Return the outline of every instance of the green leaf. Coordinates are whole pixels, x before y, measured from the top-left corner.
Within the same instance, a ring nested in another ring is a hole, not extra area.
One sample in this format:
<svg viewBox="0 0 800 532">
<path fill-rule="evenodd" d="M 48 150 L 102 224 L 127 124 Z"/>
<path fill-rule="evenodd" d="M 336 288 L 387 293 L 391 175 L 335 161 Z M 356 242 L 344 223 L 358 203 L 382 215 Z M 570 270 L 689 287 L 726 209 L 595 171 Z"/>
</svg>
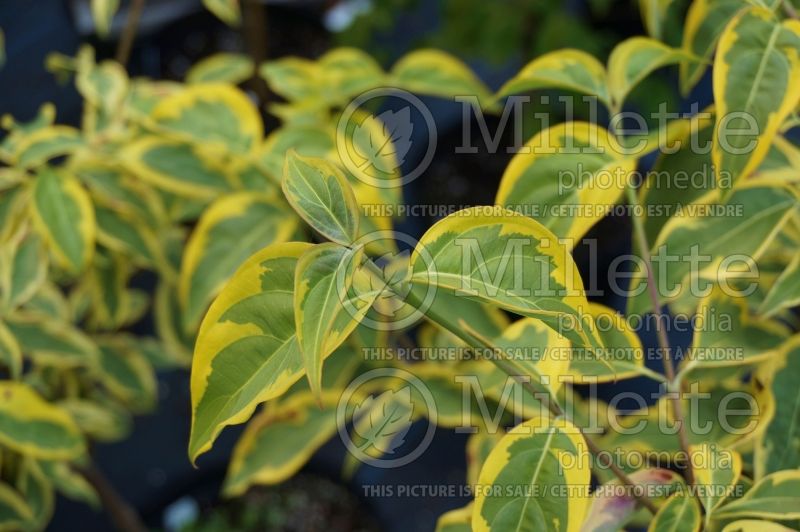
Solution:
<svg viewBox="0 0 800 532">
<path fill-rule="evenodd" d="M 698 495 L 706 516 L 706 524 L 708 524 L 715 511 L 733 490 L 741 475 L 742 459 L 736 451 L 723 450 L 707 444 L 691 446 L 689 451 L 693 466 L 693 471 L 695 478 L 695 484 L 698 488 Z"/>
<path fill-rule="evenodd" d="M 2 321 L 0 321 L 0 364 L 8 370 L 12 379 L 18 379 L 20 376 L 23 362 L 21 349 L 15 337 Z"/>
<path fill-rule="evenodd" d="M 577 242 L 616 205 L 623 193 L 630 174 L 636 167 L 636 159 L 626 157 L 608 131 L 601 127 L 585 122 L 569 122 L 549 128 L 536 135 L 514 156 L 504 172 L 494 203 L 534 218 L 567 242 L 570 248 Z"/>
<path fill-rule="evenodd" d="M 187 352 L 185 358 L 177 354 L 164 342 L 152 337 L 146 337 L 136 336 L 134 337 L 125 337 L 130 349 L 134 349 L 138 351 L 146 358 L 156 371 L 178 369 L 189 369 L 191 362 L 190 353 Z"/>
<path fill-rule="evenodd" d="M 128 91 L 129 85 L 128 75 L 123 66 L 116 62 L 109 60 L 96 63 L 94 52 L 90 47 L 86 46 L 80 49 L 76 61 L 77 75 L 75 80 L 77 89 L 92 107 L 105 113 L 116 111 L 118 106 L 122 105 Z"/>
<path fill-rule="evenodd" d="M 342 105 L 349 103 L 349 99 L 371 89 L 384 85 L 385 74 L 378 63 L 368 54 L 356 48 L 340 47 L 329 51 L 319 58 L 318 64 L 324 77 L 325 95 L 331 103 Z"/>
<path fill-rule="evenodd" d="M 259 67 L 259 73 L 265 80 L 272 91 L 290 101 L 312 101 L 314 107 L 318 107 L 324 99 L 322 92 L 323 74 L 319 65 L 313 61 L 296 57 L 288 57 L 266 62 Z"/>
<path fill-rule="evenodd" d="M 762 434 L 769 420 L 763 414 L 773 408 L 771 396 L 763 391 L 763 386 L 752 384 L 745 386 L 739 383 L 717 383 L 707 380 L 702 391 L 691 391 L 683 394 L 683 411 L 690 444 L 697 445 L 706 443 L 725 448 L 745 448 Z M 657 404 L 621 415 L 615 415 L 618 426 L 624 429 L 608 431 L 602 438 L 600 444 L 603 449 L 621 448 L 629 452 L 649 452 L 655 449 L 679 460 L 682 456 L 675 425 L 671 401 L 662 395 Z M 664 431 L 665 420 L 671 430 Z"/>
<path fill-rule="evenodd" d="M 687 55 L 684 50 L 672 48 L 654 39 L 643 37 L 632 37 L 618 44 L 611 52 L 608 62 L 608 83 L 610 96 L 615 105 L 619 109 L 632 89 L 654 71 L 665 66 L 687 60 Z"/>
<path fill-rule="evenodd" d="M 647 214 L 644 221 L 648 242 L 655 242 L 661 230 L 668 220 L 686 206 L 700 199 L 716 188 L 717 184 L 709 150 L 698 148 L 711 145 L 714 126 L 714 116 L 710 114 L 706 117 L 694 117 L 687 120 L 670 122 L 667 141 L 648 175 L 640 195 L 639 201 Z"/>
<path fill-rule="evenodd" d="M 67 412 L 46 401 L 36 392 L 25 384 L 11 381 L 0 381 L 0 442 L 4 447 L 31 457 L 46 459 L 70 459 L 80 457 L 85 451 L 85 442 L 77 426 Z"/>
<path fill-rule="evenodd" d="M 729 502 L 720 508 L 715 515 L 715 519 L 725 519 L 747 517 L 753 517 L 763 519 L 786 520 L 800 518 L 800 471 L 796 470 L 777 471 L 767 476 L 758 482 L 740 498 Z"/>
<path fill-rule="evenodd" d="M 192 363 L 191 385 L 193 414 L 188 456 L 194 461 L 199 454 L 208 450 L 224 426 L 246 422 L 258 404 L 281 395 L 303 375 L 303 362 L 295 332 L 294 297 L 294 279 L 297 260 L 312 245 L 303 243 L 285 243 L 269 246 L 246 261 L 237 271 L 211 306 L 200 327 Z"/>
<path fill-rule="evenodd" d="M 331 243 L 315 245 L 303 254 L 297 262 L 294 285 L 294 307 L 297 338 L 311 390 L 317 396 L 321 394 L 322 368 L 324 358 L 341 344 L 357 325 L 370 306 L 377 292 L 370 298 L 356 299 L 356 305 L 348 304 L 351 300 L 350 294 L 354 276 L 363 258 L 363 247 L 353 250 Z"/>
<path fill-rule="evenodd" d="M 581 280 L 573 260 L 566 248 L 559 243 L 557 237 L 537 221 L 501 207 L 476 207 L 457 212 L 438 222 L 422 236 L 411 257 L 411 282 L 422 290 L 434 286 L 434 291 L 491 304 L 521 315 L 540 319 L 564 336 L 580 345 L 592 345 L 597 342 L 585 330 L 585 309 L 587 305 Z M 413 302 L 422 306 L 425 301 Z"/>
<path fill-rule="evenodd" d="M 166 261 L 156 234 L 140 215 L 132 212 L 110 208 L 100 203 L 96 203 L 95 210 L 98 227 L 97 240 L 103 245 L 132 259 L 137 264 L 147 266 L 164 266 Z"/>
<path fill-rule="evenodd" d="M 244 189 L 264 193 L 272 193 L 278 191 L 277 181 L 273 181 L 272 175 L 265 171 L 263 167 L 256 161 L 252 161 L 244 159 L 238 159 L 233 162 L 231 170 L 237 185 Z"/>
<path fill-rule="evenodd" d="M 691 292 L 691 276 L 696 275 L 695 281 L 699 290 L 705 290 L 722 275 L 729 274 L 722 266 L 722 261 L 727 257 L 749 257 L 757 261 L 796 206 L 797 201 L 789 190 L 764 186 L 754 180 L 736 190 L 726 202 L 718 202 L 708 197 L 689 205 L 666 223 L 652 249 L 654 275 L 657 282 L 662 303 L 672 303 L 684 299 L 690 313 L 698 303 L 696 298 L 699 294 Z M 632 294 L 628 302 L 628 314 L 641 314 L 651 308 L 643 272 L 637 271 L 630 288 Z M 698 257 L 698 267 L 693 269 L 689 257 Z M 675 257 L 682 258 L 677 261 L 670 259 Z"/>
<path fill-rule="evenodd" d="M 129 81 L 126 70 L 118 63 L 109 60 L 95 64 L 94 53 L 90 48 L 86 47 L 81 49 L 76 60 L 77 66 L 76 87 L 86 101 L 83 119 L 83 130 L 91 138 L 107 132 L 113 134 L 123 128 L 125 115 L 118 110 L 125 104 L 129 86 Z"/>
<path fill-rule="evenodd" d="M 84 399 L 68 399 L 60 402 L 58 406 L 68 413 L 80 429 L 84 433 L 93 440 L 104 442 L 113 442 L 123 439 L 130 433 L 132 426 L 132 420 L 130 414 L 108 398 L 96 397 L 92 400 Z"/>
<path fill-rule="evenodd" d="M 16 166 L 27 169 L 39 167 L 54 158 L 70 154 L 85 144 L 77 129 L 62 125 L 55 125 L 39 129 L 21 139 L 16 146 L 15 161 Z"/>
<path fill-rule="evenodd" d="M 457 96 L 476 96 L 482 104 L 488 104 L 491 99 L 491 93 L 482 81 L 478 79 L 469 67 L 454 56 L 438 50 L 428 49 L 414 51 L 405 55 L 394 64 L 389 74 L 389 85 L 415 93 L 449 98 Z"/>
<path fill-rule="evenodd" d="M 728 524 L 722 529 L 722 532 L 793 532 L 794 529 L 789 528 L 773 522 L 758 520 L 738 520 Z"/>
<path fill-rule="evenodd" d="M 121 401 L 126 407 L 136 412 L 143 412 L 153 408 L 157 398 L 157 384 L 153 369 L 146 358 L 139 352 L 130 348 L 123 342 L 112 337 L 97 338 L 99 350 L 99 362 L 98 366 L 103 386 L 108 390 L 111 395 Z"/>
<path fill-rule="evenodd" d="M 191 84 L 215 82 L 221 82 L 236 85 L 249 79 L 253 76 L 255 68 L 253 60 L 248 56 L 243 54 L 229 53 L 222 52 L 215 54 L 196 63 L 188 72 L 186 76 L 186 82 Z"/>
<path fill-rule="evenodd" d="M 205 7 L 221 20 L 230 26 L 239 26 L 241 23 L 241 12 L 239 0 L 202 0 Z"/>
<path fill-rule="evenodd" d="M 9 115 L 4 116 L 2 122 L 3 129 L 9 130 L 8 134 L 0 143 L 0 159 L 9 164 L 13 164 L 15 160 L 15 154 L 18 153 L 20 143 L 25 142 L 28 137 L 41 129 L 46 129 L 53 125 L 56 113 L 55 106 L 51 103 L 45 103 L 40 107 L 36 116 L 28 122 L 22 123 L 16 121 Z"/>
<path fill-rule="evenodd" d="M 0 480 L 0 529 L 7 530 L 22 530 L 27 522 L 33 520 L 34 516 L 32 511 L 25 500 L 19 492 L 4 482 Z"/>
<path fill-rule="evenodd" d="M 71 321 L 73 318 L 72 310 L 63 290 L 51 281 L 45 281 L 39 288 L 32 298 L 23 306 L 23 310 L 46 315 L 58 320 L 65 321 Z"/>
<path fill-rule="evenodd" d="M 675 0 L 639 0 L 639 7 L 648 35 L 656 39 L 662 39 L 663 26 L 670 7 L 674 4 Z"/>
<path fill-rule="evenodd" d="M 240 264 L 254 253 L 270 244 L 288 241 L 297 231 L 297 218 L 273 195 L 256 192 L 240 192 L 220 198 L 205 211 L 188 241 L 183 255 L 178 283 L 178 293 L 183 310 L 184 329 L 194 330 L 211 300 L 219 291 Z"/>
<path fill-rule="evenodd" d="M 67 462 L 59 461 L 41 461 L 39 465 L 42 471 L 58 492 L 73 500 L 89 505 L 95 510 L 100 510 L 100 501 L 96 489 L 82 476 L 73 470 Z"/>
<path fill-rule="evenodd" d="M 385 85 L 385 74 L 375 60 L 363 51 L 353 48 L 343 47 L 333 49 L 321 56 L 317 62 L 297 57 L 288 57 L 266 62 L 260 68 L 260 73 L 274 92 L 294 103 L 292 109 L 301 113 L 308 111 L 312 114 L 321 110 L 326 106 L 346 106 L 351 98 L 373 88 Z"/>
<path fill-rule="evenodd" d="M 680 82 L 682 94 L 687 94 L 698 82 L 708 67 L 707 62 L 711 57 L 721 34 L 731 19 L 743 8 L 749 5 L 746 0 L 694 0 L 689 6 L 684 27 L 682 47 L 687 53 L 695 56 L 704 61 L 696 61 L 683 60 L 680 65 Z"/>
<path fill-rule="evenodd" d="M 501 335 L 511 323 L 506 313 L 496 307 L 490 305 L 473 302 L 460 301 L 454 296 L 438 292 L 431 308 L 435 309 L 437 314 L 442 314 L 455 305 L 459 305 L 458 319 L 468 323 L 471 329 L 486 338 L 495 338 Z M 426 347 L 436 347 L 440 346 L 449 347 L 466 345 L 463 341 L 449 331 L 440 324 L 436 323 L 423 323 L 417 337 L 418 345 Z M 453 320 L 450 325 L 458 325 L 457 320 Z"/>
<path fill-rule="evenodd" d="M 681 493 L 677 493 L 669 498 L 663 506 L 661 507 L 648 528 L 648 532 L 674 532 L 683 531 L 699 532 L 701 529 L 701 521 L 700 506 L 696 498 Z"/>
<path fill-rule="evenodd" d="M 781 470 L 800 468 L 800 386 L 800 336 L 794 336 L 784 347 L 785 354 L 775 360 L 775 371 L 769 386 L 775 399 L 775 411 L 762 439 L 755 448 L 754 466 L 757 479 Z"/>
<path fill-rule="evenodd" d="M 45 281 L 48 269 L 48 257 L 41 238 L 36 233 L 20 234 L 0 249 L 0 293 L 2 297 L 2 308 L 9 310 L 14 309 L 30 300 L 36 293 Z"/>
<path fill-rule="evenodd" d="M 331 163 L 321 159 L 300 156 L 291 151 L 287 156 L 282 184 L 285 196 L 294 209 L 312 228 L 331 241 L 348 246 L 358 238 L 359 208 L 352 189 L 343 173 Z"/>
<path fill-rule="evenodd" d="M 497 95 L 497 99 L 513 94 L 539 89 L 556 88 L 569 90 L 595 96 L 609 107 L 610 101 L 608 93 L 605 68 L 595 57 L 583 51 L 570 49 L 563 49 L 545 54 L 527 64 L 516 76 L 502 86 Z"/>
<path fill-rule="evenodd" d="M 599 353 L 593 350 L 573 346 L 570 352 L 569 375 L 577 382 L 612 382 L 641 375 L 645 364 L 645 351 L 638 336 L 626 319 L 612 309 L 596 303 L 589 303 L 585 311 L 592 316 L 595 327 L 603 345 Z"/>
<path fill-rule="evenodd" d="M 221 150 L 239 154 L 246 154 L 253 151 L 263 139 L 263 125 L 257 109 L 244 92 L 230 85 L 219 83 L 204 83 L 190 85 L 160 100 L 152 112 L 151 117 L 158 129 L 165 134 L 187 142 L 193 143 L 213 152 Z"/>
<path fill-rule="evenodd" d="M 94 210 L 88 194 L 72 175 L 46 168 L 38 173 L 34 183 L 31 212 L 35 227 L 45 240 L 58 261 L 72 272 L 79 272 L 87 265 L 94 251 L 96 227 Z"/>
<path fill-rule="evenodd" d="M 94 20 L 96 30 L 99 35 L 104 38 L 108 36 L 113 18 L 119 8 L 120 0 L 91 0 L 91 6 L 92 16 Z"/>
<path fill-rule="evenodd" d="M 778 23 L 769 9 L 757 7 L 748 9 L 738 14 L 727 26 L 720 38 L 714 63 L 713 86 L 717 117 L 712 156 L 720 182 L 733 184 L 745 178 L 755 170 L 767 154 L 771 144 L 785 118 L 795 109 L 800 95 L 800 57 L 797 52 L 800 47 L 800 21 L 790 20 Z M 743 118 L 742 114 L 748 115 L 750 120 Z"/>
<path fill-rule="evenodd" d="M 266 139 L 259 153 L 259 160 L 261 165 L 271 176 L 276 183 L 282 180 L 287 152 L 291 149 L 295 150 L 299 155 L 325 158 L 336 150 L 336 142 L 334 134 L 330 127 L 323 125 L 285 125 L 270 133 Z"/>
<path fill-rule="evenodd" d="M 21 462 L 16 481 L 16 488 L 23 496 L 31 510 L 33 518 L 26 523 L 25 529 L 32 530 L 42 530 L 50 520 L 54 509 L 54 498 L 53 487 L 42 471 L 37 462 L 28 456 Z"/>
<path fill-rule="evenodd" d="M 479 478 L 480 471 L 492 450 L 499 442 L 506 433 L 502 428 L 496 431 L 480 430 L 469 437 L 466 447 L 467 473 L 467 483 L 473 486 L 477 485 Z"/>
<path fill-rule="evenodd" d="M 491 451 L 480 473 L 479 485 L 485 488 L 476 493 L 471 527 L 476 532 L 492 530 L 511 530 L 564 531 L 578 529 L 587 511 L 589 502 L 590 465 L 587 449 L 579 430 L 565 420 L 549 420 L 545 418 L 533 418 L 512 429 Z M 569 487 L 569 494 L 561 489 Z"/>
<path fill-rule="evenodd" d="M 782 310 L 796 306 L 800 303 L 800 254 L 799 252 L 786 267 L 777 279 L 760 306 L 758 312 L 765 317 L 772 316 Z"/>
<path fill-rule="evenodd" d="M 102 328 L 115 329 L 121 326 L 130 307 L 129 294 L 127 287 L 131 274 L 130 266 L 125 258 L 121 256 L 98 250 L 87 278 L 92 302 L 91 315 L 91 322 L 96 326 Z"/>
<path fill-rule="evenodd" d="M 121 319 L 121 326 L 126 327 L 137 323 L 145 317 L 150 308 L 151 298 L 149 293 L 143 290 L 133 289 L 127 289 L 123 298 L 127 303 L 127 307 L 123 309 Z"/>
<path fill-rule="evenodd" d="M 147 120 L 159 102 L 168 96 L 179 92 L 183 90 L 184 86 L 178 82 L 172 81 L 155 81 L 147 79 L 138 78 L 131 81 L 131 85 L 128 97 L 127 106 L 132 119 L 137 120 Z"/>
<path fill-rule="evenodd" d="M 757 363 L 778 356 L 782 346 L 788 336 L 787 330 L 780 324 L 773 321 L 752 317 L 745 298 L 728 295 L 719 289 L 715 289 L 700 302 L 692 343 L 684 358 L 683 364 L 687 368 L 702 368 L 732 366 L 738 366 Z"/>
<path fill-rule="evenodd" d="M 492 344 L 507 360 L 514 367 L 516 375 L 530 376 L 535 382 L 539 382 L 555 394 L 569 375 L 571 350 L 569 341 L 554 330 L 537 319 L 525 318 L 515 322 L 505 329 L 500 335 L 493 339 Z M 494 379 L 504 381 L 508 376 L 497 368 L 493 368 Z"/>
<path fill-rule="evenodd" d="M 322 408 L 313 395 L 307 392 L 293 395 L 284 401 L 268 406 L 251 420 L 235 447 L 230 462 L 223 489 L 225 495 L 231 497 L 241 496 L 250 486 L 276 484 L 284 481 L 296 473 L 325 442 L 335 435 L 337 430 L 336 409 L 340 396 L 339 392 L 325 391 L 321 398 Z"/>
<path fill-rule="evenodd" d="M 154 301 L 154 315 L 157 334 L 167 352 L 167 357 L 184 366 L 191 365 L 191 351 L 196 336 L 188 333 L 183 326 L 183 311 L 175 294 L 177 293 L 177 288 L 169 282 L 162 280 L 157 289 Z"/>
<path fill-rule="evenodd" d="M 190 198 L 199 198 L 208 199 L 216 197 L 221 193 L 230 191 L 233 187 L 231 180 L 222 166 L 203 154 L 199 148 L 178 142 L 164 140 L 158 137 L 150 137 L 144 136 L 126 146 L 120 156 L 128 171 L 144 181 L 172 193 Z"/>
<path fill-rule="evenodd" d="M 161 220 L 166 218 L 164 202 L 158 192 L 145 182 L 138 179 L 125 171 L 117 165 L 109 165 L 101 163 L 88 163 L 76 164 L 71 167 L 74 173 L 90 190 L 93 200 L 108 208 L 128 214 L 137 215 L 144 220 Z"/>
<path fill-rule="evenodd" d="M 81 367 L 92 367 L 96 364 L 97 356 L 96 347 L 86 335 L 78 329 L 68 323 L 55 321 L 48 316 L 20 312 L 6 319 L 6 325 L 18 342 L 24 354 L 31 357 L 37 363 L 60 368 Z"/>
<path fill-rule="evenodd" d="M 3 245 L 14 237 L 18 235 L 20 230 L 24 228 L 29 219 L 29 205 L 31 196 L 29 187 L 18 186 L 9 190 L 4 190 L 0 197 L 0 245 Z"/>
</svg>

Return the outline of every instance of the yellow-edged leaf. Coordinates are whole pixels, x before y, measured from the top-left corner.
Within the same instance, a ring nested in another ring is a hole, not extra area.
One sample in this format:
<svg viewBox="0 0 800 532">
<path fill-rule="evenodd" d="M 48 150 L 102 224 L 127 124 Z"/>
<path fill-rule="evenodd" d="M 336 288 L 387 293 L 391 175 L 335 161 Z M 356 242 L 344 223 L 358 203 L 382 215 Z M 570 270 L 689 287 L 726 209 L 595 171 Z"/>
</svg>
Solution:
<svg viewBox="0 0 800 532">
<path fill-rule="evenodd" d="M 294 299 L 294 278 L 297 259 L 312 245 L 304 243 L 285 243 L 272 245 L 257 253 L 240 267 L 212 304 L 200 327 L 192 363 L 191 386 L 193 413 L 188 455 L 194 462 L 198 455 L 208 450 L 224 426 L 245 422 L 260 403 L 281 395 L 303 375 L 303 362 L 295 332 Z"/>
<path fill-rule="evenodd" d="M 315 230 L 330 240 L 343 245 L 349 245 L 357 239 L 359 223 L 359 208 L 351 187 L 343 173 L 331 163 L 322 159 L 301 156 L 291 151 L 286 158 L 282 188 L 285 196 L 297 213 Z"/>
<path fill-rule="evenodd" d="M 556 88 L 584 93 L 597 98 L 608 106 L 610 102 L 608 93 L 605 68 L 595 57 L 583 51 L 570 49 L 562 49 L 545 54 L 529 63 L 513 78 L 503 85 L 497 94 L 498 98 L 513 94 L 537 89 Z"/>
<path fill-rule="evenodd" d="M 273 195 L 256 192 L 240 192 L 223 197 L 212 204 L 201 217 L 185 248 L 178 283 L 178 292 L 183 310 L 184 327 L 188 330 L 193 330 L 199 322 L 209 302 L 219 291 L 240 264 L 254 253 L 270 244 L 288 241 L 297 231 L 297 218 Z"/>
<path fill-rule="evenodd" d="M 31 207 L 31 214 L 36 228 L 46 241 L 50 249 L 61 264 L 73 272 L 79 272 L 87 265 L 94 251 L 96 230 L 95 213 L 88 194 L 75 177 L 67 173 L 45 168 L 39 172 L 34 183 Z"/>
<path fill-rule="evenodd" d="M 220 149 L 239 154 L 251 152 L 259 145 L 263 137 L 263 125 L 258 110 L 244 92 L 231 85 L 220 83 L 199 83 L 188 86 L 160 100 L 153 110 L 151 116 L 153 123 L 164 133 L 181 140 L 196 143 L 207 149 Z"/>
<path fill-rule="evenodd" d="M 512 429 L 491 451 L 480 473 L 472 517 L 472 531 L 524 529 L 542 531 L 579 531 L 589 504 L 590 467 L 588 451 L 579 430 L 567 421 L 533 418 Z"/>
<path fill-rule="evenodd" d="M 775 20 L 774 13 L 767 8 L 755 7 L 739 13 L 727 26 L 720 38 L 714 63 L 713 83 L 717 120 L 712 151 L 712 157 L 719 181 L 735 183 L 745 178 L 755 170 L 767 154 L 773 140 L 785 118 L 795 109 L 800 98 L 800 21 L 788 20 L 781 23 Z"/>
<path fill-rule="evenodd" d="M 0 384 L 0 441 L 5 447 L 28 456 L 43 459 L 70 459 L 80 457 L 85 451 L 85 442 L 77 426 L 67 412 L 46 401 L 30 387 L 22 383 L 3 380 Z"/>
<path fill-rule="evenodd" d="M 222 52 L 206 58 L 196 63 L 187 73 L 186 82 L 191 84 L 215 82 L 228 83 L 236 85 L 245 81 L 253 76 L 255 68 L 253 61 L 248 55 Z"/>
<path fill-rule="evenodd" d="M 546 129 L 534 136 L 512 160 L 505 170 L 494 202 L 535 219 L 565 240 L 566 246 L 571 247 L 614 207 L 622 195 L 628 182 L 628 176 L 636 169 L 636 160 L 625 155 L 606 129 L 586 122 L 569 122 Z"/>
</svg>

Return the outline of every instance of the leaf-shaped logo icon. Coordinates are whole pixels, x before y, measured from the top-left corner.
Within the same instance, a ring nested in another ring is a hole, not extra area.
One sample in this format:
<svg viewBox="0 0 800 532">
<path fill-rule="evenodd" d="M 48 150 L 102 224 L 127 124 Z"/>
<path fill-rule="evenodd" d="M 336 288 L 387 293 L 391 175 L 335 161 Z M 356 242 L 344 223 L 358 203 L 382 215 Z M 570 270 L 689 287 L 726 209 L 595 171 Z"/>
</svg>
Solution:
<svg viewBox="0 0 800 532">
<path fill-rule="evenodd" d="M 369 277 L 370 289 L 380 291 L 379 295 L 374 299 L 375 310 L 388 317 L 394 317 L 405 306 L 404 299 L 410 288 L 408 278 L 410 274 L 409 265 L 410 256 L 409 252 L 404 250 L 397 254 L 388 253 L 376 259 L 375 263 L 382 273 L 381 277 L 374 275 Z"/>
<path fill-rule="evenodd" d="M 381 455 L 394 453 L 396 449 L 405 442 L 405 437 L 412 423 L 413 406 L 410 387 L 406 386 L 398 391 L 388 390 L 376 397 L 371 396 L 366 399 L 354 409 L 353 416 L 355 420 L 353 429 L 356 435 L 362 440 L 358 446 L 358 451 L 365 453 L 372 454 L 376 452 Z"/>
<path fill-rule="evenodd" d="M 385 111 L 377 116 L 368 115 L 360 124 L 356 124 L 353 130 L 352 137 L 353 148 L 358 156 L 362 158 L 358 166 L 364 170 L 372 168 L 382 173 L 391 174 L 404 162 L 410 148 L 413 124 L 411 120 L 410 107 L 407 106 L 397 112 L 390 110 Z"/>
</svg>

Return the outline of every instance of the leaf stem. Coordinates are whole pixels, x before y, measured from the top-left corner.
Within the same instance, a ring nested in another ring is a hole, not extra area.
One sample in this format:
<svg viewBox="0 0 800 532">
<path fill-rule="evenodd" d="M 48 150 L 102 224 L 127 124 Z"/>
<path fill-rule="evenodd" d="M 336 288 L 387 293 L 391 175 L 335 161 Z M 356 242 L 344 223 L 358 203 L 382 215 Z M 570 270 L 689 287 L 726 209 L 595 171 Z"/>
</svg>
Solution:
<svg viewBox="0 0 800 532">
<path fill-rule="evenodd" d="M 97 467 L 91 464 L 77 468 L 77 472 L 81 474 L 93 487 L 98 495 L 116 530 L 120 532 L 146 532 L 147 530 L 136 511 L 117 491 L 114 487 Z"/>
<path fill-rule="evenodd" d="M 792 4 L 790 0 L 782 0 L 782 5 L 783 9 L 787 16 L 791 18 L 796 20 L 800 19 L 797 11 Z"/>
<path fill-rule="evenodd" d="M 635 188 L 628 186 L 626 190 L 628 203 L 635 210 L 631 215 L 635 240 L 645 266 L 648 290 L 656 320 L 656 329 L 664 372 L 667 379 L 666 388 L 667 392 L 678 392 L 670 395 L 670 400 L 676 422 L 678 426 L 678 436 L 681 449 L 688 457 L 690 452 L 688 436 L 681 400 L 681 388 L 676 379 L 675 368 L 672 358 L 669 340 L 667 336 L 666 329 L 663 325 L 665 316 L 662 312 L 662 308 L 654 274 L 650 249 L 642 219 L 637 213 L 640 205 Z M 694 473 L 689 459 L 685 472 L 686 479 L 690 484 L 694 484 Z"/>
<path fill-rule="evenodd" d="M 567 417 L 564 411 L 549 390 L 539 391 L 531 380 L 523 378 L 512 364 L 504 359 L 494 356 L 490 359 L 499 369 L 516 380 L 534 399 L 541 401 L 541 395 L 544 391 L 547 395 L 546 406 L 555 417 Z M 425 318 L 432 323 L 445 329 L 466 343 L 467 347 L 474 348 L 478 344 L 495 352 L 502 352 L 481 339 L 470 334 L 462 328 L 452 327 L 450 322 L 429 309 L 424 312 Z M 635 482 L 619 467 L 612 460 L 581 427 L 576 427 L 580 432 L 590 452 L 626 486 L 635 486 Z M 654 503 L 646 496 L 639 494 L 634 494 L 637 500 L 655 516 L 658 510 Z M 406 302 L 419 309 L 421 304 L 411 289 L 406 297 Z"/>
<path fill-rule="evenodd" d="M 121 35 L 116 54 L 116 61 L 124 67 L 127 63 L 131 53 L 134 41 L 143 9 L 145 4 L 145 0 L 132 0 L 128 12 L 126 21 Z"/>
</svg>

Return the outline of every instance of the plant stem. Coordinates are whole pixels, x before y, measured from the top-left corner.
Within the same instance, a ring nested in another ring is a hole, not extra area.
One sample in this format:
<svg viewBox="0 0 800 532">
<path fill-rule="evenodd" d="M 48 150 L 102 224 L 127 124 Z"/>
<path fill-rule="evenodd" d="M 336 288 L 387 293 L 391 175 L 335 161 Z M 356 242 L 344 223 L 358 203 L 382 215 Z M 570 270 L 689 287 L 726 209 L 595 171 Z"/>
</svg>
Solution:
<svg viewBox="0 0 800 532">
<path fill-rule="evenodd" d="M 678 436 L 681 449 L 689 457 L 690 448 L 681 398 L 681 387 L 676 385 L 676 375 L 669 342 L 664 324 L 664 317 L 652 265 L 652 258 L 643 222 L 636 212 L 640 206 L 635 188 L 628 186 L 626 190 L 628 203 L 634 210 L 631 216 L 636 243 L 645 266 L 648 290 L 656 320 L 656 328 L 664 372 L 667 379 L 666 388 L 668 393 L 674 390 L 675 394 L 670 394 L 670 400 L 675 420 L 678 425 Z M 685 471 L 686 478 L 689 484 L 694 484 L 694 476 L 690 458 Z"/>
<path fill-rule="evenodd" d="M 99 497 L 115 528 L 120 532 L 148 532 L 135 509 L 120 495 L 100 470 L 91 463 L 76 470 L 93 486 Z"/>
<path fill-rule="evenodd" d="M 116 61 L 124 67 L 128 61 L 132 50 L 133 44 L 137 31 L 142 12 L 145 4 L 145 0 L 132 0 L 127 16 L 126 22 L 121 35 L 116 54 Z"/>
<path fill-rule="evenodd" d="M 791 0 L 782 0 L 782 4 L 784 11 L 787 15 L 789 17 L 796 20 L 800 18 L 797 11 L 791 3 Z"/>
<path fill-rule="evenodd" d="M 268 59 L 268 38 L 267 31 L 268 27 L 267 8 L 258 0 L 242 0 L 242 34 L 246 51 L 257 67 Z M 268 102 L 269 92 L 266 81 L 257 74 L 247 81 L 248 87 L 252 89 L 258 97 L 260 104 L 263 106 Z"/>
<path fill-rule="evenodd" d="M 567 418 L 564 411 L 548 390 L 538 390 L 531 380 L 523 378 L 515 368 L 506 360 L 494 357 L 490 360 L 502 371 L 513 378 L 535 399 L 541 401 L 541 393 L 547 393 L 546 407 L 554 416 Z M 581 427 L 576 427 L 580 432 L 590 452 L 626 486 L 634 486 L 635 484 L 626 473 L 613 462 Z M 470 334 L 462 328 L 452 327 L 447 320 L 428 309 L 424 312 L 425 318 L 434 324 L 442 327 L 466 343 L 468 347 L 474 348 L 476 343 L 495 352 L 501 351 Z M 637 500 L 654 515 L 657 513 L 657 507 L 648 497 L 635 495 Z M 417 300 L 412 290 L 410 290 L 405 301 L 416 308 L 420 307 L 421 302 Z"/>
</svg>

